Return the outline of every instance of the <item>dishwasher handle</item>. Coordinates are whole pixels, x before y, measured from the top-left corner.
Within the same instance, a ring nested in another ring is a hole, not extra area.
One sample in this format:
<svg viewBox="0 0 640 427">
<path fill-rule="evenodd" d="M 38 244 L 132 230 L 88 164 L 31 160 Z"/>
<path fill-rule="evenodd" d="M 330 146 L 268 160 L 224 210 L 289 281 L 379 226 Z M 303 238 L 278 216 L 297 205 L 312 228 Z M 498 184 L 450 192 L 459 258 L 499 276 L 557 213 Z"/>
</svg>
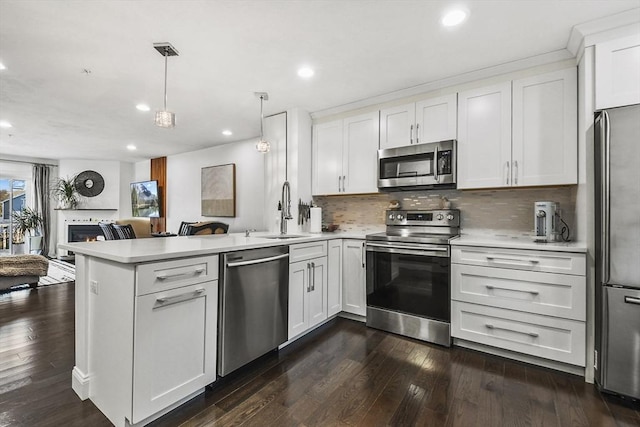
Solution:
<svg viewBox="0 0 640 427">
<path fill-rule="evenodd" d="M 230 262 L 225 265 L 229 268 L 244 266 L 253 265 L 268 262 L 274 261 L 285 258 L 289 257 L 289 253 L 283 254 L 271 257 L 263 258 L 252 260 L 234 262 Z"/>
</svg>

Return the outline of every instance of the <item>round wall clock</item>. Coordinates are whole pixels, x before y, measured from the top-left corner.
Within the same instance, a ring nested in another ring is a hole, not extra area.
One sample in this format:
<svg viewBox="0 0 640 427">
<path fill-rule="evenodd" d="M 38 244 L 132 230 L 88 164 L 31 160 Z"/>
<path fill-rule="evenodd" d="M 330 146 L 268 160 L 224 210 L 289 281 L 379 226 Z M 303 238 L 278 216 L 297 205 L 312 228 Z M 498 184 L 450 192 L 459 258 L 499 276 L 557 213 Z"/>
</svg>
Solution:
<svg viewBox="0 0 640 427">
<path fill-rule="evenodd" d="M 78 192 L 83 196 L 90 197 L 94 197 L 100 194 L 104 189 L 104 180 L 102 176 L 98 173 L 89 169 L 78 174 L 74 180 L 75 186 Z"/>
</svg>

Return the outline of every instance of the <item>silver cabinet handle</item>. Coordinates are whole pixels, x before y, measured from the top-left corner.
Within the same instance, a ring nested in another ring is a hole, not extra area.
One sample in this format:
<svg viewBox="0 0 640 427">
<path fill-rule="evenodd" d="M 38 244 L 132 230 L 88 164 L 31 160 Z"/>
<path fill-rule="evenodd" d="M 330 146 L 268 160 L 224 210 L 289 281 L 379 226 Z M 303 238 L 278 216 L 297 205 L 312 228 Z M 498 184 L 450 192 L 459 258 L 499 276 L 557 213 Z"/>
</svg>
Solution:
<svg viewBox="0 0 640 427">
<path fill-rule="evenodd" d="M 235 267 L 251 265 L 269 262 L 289 257 L 289 254 L 281 254 L 283 255 L 279 255 L 271 257 L 245 261 L 231 262 L 227 263 L 227 267 Z"/>
<path fill-rule="evenodd" d="M 536 259 L 523 259 L 503 257 L 486 256 L 487 261 L 492 261 L 498 263 L 509 265 L 526 266 L 531 266 L 528 264 L 538 264 L 541 262 Z"/>
<path fill-rule="evenodd" d="M 342 192 L 346 192 L 345 188 L 346 180 L 346 176 L 343 175 L 342 178 Z"/>
<path fill-rule="evenodd" d="M 513 291 L 518 292 L 529 293 L 533 295 L 538 295 L 540 291 L 530 290 L 524 290 L 498 286 L 492 285 L 485 285 L 487 289 L 492 290 L 497 289 Z"/>
<path fill-rule="evenodd" d="M 410 127 L 410 144 L 413 144 L 413 127 L 414 129 L 413 123 Z"/>
<path fill-rule="evenodd" d="M 514 181 L 514 185 L 518 185 L 518 173 L 519 175 L 518 167 L 518 163 L 516 159 L 514 162 L 514 175 L 513 179 Z"/>
<path fill-rule="evenodd" d="M 170 305 L 190 300 L 198 297 L 205 292 L 205 288 L 200 288 L 191 292 L 169 297 L 161 297 L 156 299 L 156 303 L 159 305 L 154 306 L 153 309 Z"/>
<path fill-rule="evenodd" d="M 315 263 L 313 262 L 311 262 L 311 291 L 315 291 Z"/>
<path fill-rule="evenodd" d="M 626 296 L 625 295 L 624 300 L 625 303 L 634 304 L 640 305 L 640 298 Z"/>
<path fill-rule="evenodd" d="M 508 161 L 506 162 L 505 163 L 505 170 L 506 168 L 505 181 L 506 185 L 509 185 L 510 166 L 510 162 Z"/>
<path fill-rule="evenodd" d="M 535 338 L 539 337 L 539 334 L 535 332 L 530 332 L 520 331 L 513 329 L 502 327 L 496 326 L 492 324 L 485 324 L 485 327 L 492 330 L 502 330 L 528 335 Z"/>
<path fill-rule="evenodd" d="M 310 292 L 311 290 L 311 267 L 309 262 L 308 261 L 307 266 L 308 279 L 307 284 L 307 292 Z"/>
<path fill-rule="evenodd" d="M 342 176 L 339 176 L 338 179 L 339 183 L 338 181 L 338 191 L 341 192 L 342 190 L 341 191 L 341 186 Z"/>
<path fill-rule="evenodd" d="M 362 256 L 362 267 L 365 268 L 366 249 L 366 245 L 364 241 L 362 244 L 361 258 Z"/>
<path fill-rule="evenodd" d="M 160 274 L 156 275 L 156 278 L 161 281 L 171 278 L 174 278 L 182 276 L 188 276 L 197 275 L 203 273 L 206 269 L 201 267 L 192 271 L 178 273 L 170 274 Z"/>
<path fill-rule="evenodd" d="M 416 144 L 419 144 L 419 124 L 420 123 L 416 124 Z"/>
</svg>

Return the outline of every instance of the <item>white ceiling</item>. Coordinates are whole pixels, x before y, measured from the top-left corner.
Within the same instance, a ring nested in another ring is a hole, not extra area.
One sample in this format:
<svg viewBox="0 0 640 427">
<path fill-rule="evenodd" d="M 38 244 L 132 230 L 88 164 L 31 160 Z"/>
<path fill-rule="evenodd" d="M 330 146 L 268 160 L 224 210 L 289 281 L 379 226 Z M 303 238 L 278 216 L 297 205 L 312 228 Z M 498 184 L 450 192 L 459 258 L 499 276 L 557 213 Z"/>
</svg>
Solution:
<svg viewBox="0 0 640 427">
<path fill-rule="evenodd" d="M 341 0 L 259 0 L 209 1 L 0 0 L 0 61 L 8 68 L 0 72 L 0 120 L 10 121 L 14 127 L 0 130 L 0 154 L 43 158 L 110 159 L 134 161 L 179 153 L 250 138 L 259 135 L 259 101 L 252 93 L 266 90 L 271 98 L 264 105 L 266 115 L 297 107 L 313 112 L 504 63 L 566 49 L 573 26 L 639 7 L 640 0 L 545 0 L 483 1 Z M 153 111 L 163 106 L 164 58 L 152 47 L 155 42 L 170 42 L 181 54 L 168 59 L 168 109 L 177 113 L 177 127 L 169 130 L 153 125 Z M 460 28 L 445 29 L 438 23 L 443 12 L 453 4 L 464 4 L 471 14 Z M 297 68 L 306 63 L 317 71 L 314 77 L 305 81 L 296 76 Z M 151 105 L 152 111 L 143 113 L 134 108 L 140 101 Z M 135 144 L 139 149 L 133 153 L 126 150 L 126 144 Z M 235 133 L 229 138 L 220 133 L 227 128 Z"/>
</svg>

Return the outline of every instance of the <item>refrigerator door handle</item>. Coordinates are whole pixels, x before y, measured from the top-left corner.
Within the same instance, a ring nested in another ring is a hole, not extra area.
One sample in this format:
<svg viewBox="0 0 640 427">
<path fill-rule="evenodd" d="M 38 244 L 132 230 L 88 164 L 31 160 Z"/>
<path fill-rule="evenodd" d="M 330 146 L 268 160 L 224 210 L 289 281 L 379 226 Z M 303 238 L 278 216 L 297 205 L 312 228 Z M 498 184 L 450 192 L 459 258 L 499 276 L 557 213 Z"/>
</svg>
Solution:
<svg viewBox="0 0 640 427">
<path fill-rule="evenodd" d="M 640 298 L 625 296 L 624 298 L 624 302 L 626 303 L 640 305 Z"/>
<path fill-rule="evenodd" d="M 601 164 L 603 177 L 602 184 L 602 200 L 603 198 L 601 217 L 602 219 L 601 236 L 603 244 L 602 259 L 602 283 L 608 283 L 610 278 L 610 193 L 610 120 L 607 111 L 603 111 L 602 116 L 601 137 L 603 142 L 602 165 Z"/>
</svg>

